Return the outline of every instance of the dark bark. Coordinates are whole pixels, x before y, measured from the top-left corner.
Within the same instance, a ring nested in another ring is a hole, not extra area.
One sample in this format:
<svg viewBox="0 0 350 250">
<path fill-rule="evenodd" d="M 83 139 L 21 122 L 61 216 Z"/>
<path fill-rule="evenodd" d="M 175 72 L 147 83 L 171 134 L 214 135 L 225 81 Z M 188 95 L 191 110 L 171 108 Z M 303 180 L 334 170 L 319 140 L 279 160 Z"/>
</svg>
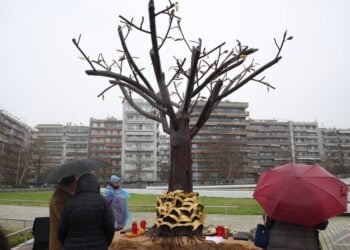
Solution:
<svg viewBox="0 0 350 250">
<path fill-rule="evenodd" d="M 171 158 L 171 162 L 169 184 L 168 191 L 173 191 L 178 189 L 183 190 L 186 192 L 192 192 L 193 188 L 192 179 L 192 168 L 191 145 L 191 140 L 189 122 L 189 117 L 182 115 L 178 118 L 178 123 L 179 127 L 176 131 L 172 126 L 171 129 L 170 136 Z"/>
</svg>

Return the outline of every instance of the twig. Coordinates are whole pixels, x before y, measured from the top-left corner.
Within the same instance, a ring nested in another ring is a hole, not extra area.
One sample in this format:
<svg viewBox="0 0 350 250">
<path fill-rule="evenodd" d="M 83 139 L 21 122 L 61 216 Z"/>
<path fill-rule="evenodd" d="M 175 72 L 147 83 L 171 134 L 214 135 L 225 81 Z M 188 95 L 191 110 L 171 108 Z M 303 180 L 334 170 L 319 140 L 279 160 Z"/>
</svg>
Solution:
<svg viewBox="0 0 350 250">
<path fill-rule="evenodd" d="M 189 44 L 185 38 L 185 37 L 182 30 L 180 23 L 181 20 L 178 20 L 178 26 L 177 26 L 184 41 L 190 51 L 191 51 L 191 48 Z"/>
<path fill-rule="evenodd" d="M 96 70 L 92 63 L 88 57 L 86 55 L 79 46 L 80 39 L 80 35 L 78 41 L 78 43 L 75 39 L 74 37 L 72 40 L 73 44 L 74 44 L 83 56 L 88 62 L 93 70 L 96 71 Z"/>
<path fill-rule="evenodd" d="M 145 30 L 141 27 L 139 27 L 134 24 L 122 16 L 120 14 L 119 17 L 120 18 L 127 24 L 133 27 L 142 32 L 146 33 L 151 34 L 151 32 L 147 30 Z"/>
</svg>

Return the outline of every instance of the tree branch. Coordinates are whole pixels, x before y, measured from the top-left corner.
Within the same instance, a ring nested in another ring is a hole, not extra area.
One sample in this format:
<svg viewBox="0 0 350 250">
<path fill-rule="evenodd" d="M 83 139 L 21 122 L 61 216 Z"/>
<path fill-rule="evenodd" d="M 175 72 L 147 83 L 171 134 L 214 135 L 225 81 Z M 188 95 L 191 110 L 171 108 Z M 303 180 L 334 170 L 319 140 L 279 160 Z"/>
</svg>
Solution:
<svg viewBox="0 0 350 250">
<path fill-rule="evenodd" d="M 167 85 L 166 84 L 167 88 L 171 83 L 178 75 L 182 68 L 182 67 L 184 64 L 186 60 L 186 58 L 183 58 L 185 59 L 181 62 L 180 66 L 181 64 L 181 69 L 179 66 L 175 73 L 169 81 Z M 176 60 L 177 62 L 178 65 L 178 60 Z"/>
<path fill-rule="evenodd" d="M 200 60 L 201 59 L 205 57 L 208 56 L 216 50 L 220 48 L 226 44 L 224 41 L 223 43 L 222 43 L 208 52 L 204 52 L 203 50 L 203 54 L 204 55 L 200 56 Z"/>
<path fill-rule="evenodd" d="M 195 81 L 195 77 L 197 72 L 198 59 L 199 60 L 201 49 L 201 41 L 198 47 L 192 49 L 192 53 L 191 64 L 190 73 L 188 81 L 184 99 L 183 112 L 187 113 L 191 101 L 193 88 L 194 88 Z"/>
<path fill-rule="evenodd" d="M 153 115 L 143 110 L 141 107 L 134 103 L 132 98 L 131 95 L 129 95 L 123 86 L 119 85 L 120 88 L 124 96 L 130 105 L 138 112 L 148 118 L 156 121 L 161 122 L 161 121 L 160 117 Z"/>
<path fill-rule="evenodd" d="M 174 8 L 175 4 L 171 3 L 170 6 L 169 6 L 162 10 L 156 13 L 155 16 L 156 16 L 163 13 L 168 13 L 169 10 L 173 8 Z"/>
<path fill-rule="evenodd" d="M 208 84 L 224 73 L 227 72 L 226 68 L 232 63 L 234 63 L 235 64 L 231 65 L 231 69 L 230 70 L 236 67 L 237 67 L 243 63 L 245 59 L 243 59 L 239 60 L 239 58 L 238 56 L 234 56 L 233 58 L 222 64 L 215 70 L 195 89 L 192 94 L 192 97 L 196 95 Z M 239 61 L 236 63 L 235 63 L 238 59 Z"/>
<path fill-rule="evenodd" d="M 138 89 L 134 86 L 118 80 L 110 80 L 109 82 L 115 86 L 116 85 L 121 86 L 133 91 L 139 95 L 143 98 L 154 107 L 157 109 L 161 112 L 166 112 L 166 109 L 156 102 L 151 99 L 151 97 L 140 90 Z M 98 95 L 98 97 L 102 95 L 105 91 Z M 110 89 L 111 87 L 110 85 L 106 90 Z"/>
<path fill-rule="evenodd" d="M 90 65 L 93 70 L 96 71 L 96 70 L 89 58 L 82 50 L 79 45 L 80 40 L 80 36 L 79 35 L 79 40 L 78 40 L 79 42 L 76 41 L 74 37 L 72 40 L 73 44 L 75 45 L 80 52 Z"/>
<path fill-rule="evenodd" d="M 162 72 L 158 48 L 157 37 L 155 17 L 154 8 L 154 2 L 155 1 L 151 0 L 149 2 L 149 13 L 150 25 L 152 45 L 152 50 L 151 48 L 150 54 L 153 65 L 154 72 L 156 77 L 159 89 L 164 105 L 164 107 L 166 107 L 170 120 L 174 129 L 177 130 L 179 126 L 178 125 L 175 113 L 171 104 L 170 96 L 167 88 L 165 82 L 164 76 Z"/>
<path fill-rule="evenodd" d="M 164 132 L 168 134 L 170 134 L 170 129 L 166 118 L 166 114 L 164 112 L 160 112 L 160 115 L 162 127 Z"/>
<path fill-rule="evenodd" d="M 184 40 L 185 43 L 189 50 L 191 51 L 191 48 L 184 35 L 180 24 L 180 18 L 177 23 L 178 23 L 178 26 L 177 26 L 179 30 L 183 40 Z"/>
<path fill-rule="evenodd" d="M 142 28 L 142 24 L 143 22 L 141 22 L 141 27 L 139 27 L 134 24 L 122 16 L 120 14 L 119 17 L 120 18 L 127 24 L 133 27 L 142 32 L 149 34 L 152 32 L 145 30 Z M 143 21 L 143 19 L 141 20 Z"/>
<path fill-rule="evenodd" d="M 220 100 L 226 97 L 237 90 L 243 86 L 255 77 L 264 71 L 268 68 L 272 66 L 278 62 L 282 57 L 280 56 L 278 57 L 276 57 L 272 60 L 258 69 L 248 76 L 243 80 L 237 84 L 228 91 L 222 94 L 217 97 L 217 100 Z"/>
<path fill-rule="evenodd" d="M 139 69 L 131 56 L 131 55 L 125 42 L 122 31 L 120 25 L 118 28 L 118 31 L 121 43 L 125 53 L 130 66 L 131 66 L 131 70 L 132 68 L 136 73 L 136 74 L 140 76 L 140 77 L 144 83 L 148 88 L 148 89 L 154 93 L 154 91 L 147 79 L 145 77 Z"/>
<path fill-rule="evenodd" d="M 159 51 L 164 44 L 167 39 L 168 36 L 171 29 L 172 24 L 174 15 L 173 14 L 173 10 L 172 12 L 169 16 L 169 25 L 166 33 L 158 49 Z"/>
<path fill-rule="evenodd" d="M 133 86 L 137 89 L 146 94 L 156 102 L 158 102 L 161 106 L 165 106 L 161 98 L 157 95 L 149 90 L 143 86 L 134 81 L 128 77 L 125 76 L 120 74 L 115 73 L 110 71 L 106 71 L 96 70 L 97 71 L 89 70 L 85 70 L 86 74 L 91 75 L 108 77 L 125 82 Z"/>
<path fill-rule="evenodd" d="M 206 122 L 210 116 L 211 113 L 220 101 L 217 100 L 217 95 L 218 95 L 223 84 L 224 83 L 220 80 L 218 80 L 215 85 L 211 94 L 202 110 L 201 114 L 200 114 L 198 119 L 197 122 L 194 127 L 191 128 L 191 132 L 190 133 L 192 138 L 198 133 L 201 128 Z"/>
</svg>

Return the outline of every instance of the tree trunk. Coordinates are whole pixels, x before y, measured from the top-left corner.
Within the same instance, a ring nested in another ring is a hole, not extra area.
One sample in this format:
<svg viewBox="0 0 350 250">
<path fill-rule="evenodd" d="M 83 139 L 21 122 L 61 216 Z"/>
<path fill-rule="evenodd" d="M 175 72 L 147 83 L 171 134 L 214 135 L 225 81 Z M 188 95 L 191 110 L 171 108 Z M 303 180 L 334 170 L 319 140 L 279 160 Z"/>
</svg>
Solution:
<svg viewBox="0 0 350 250">
<path fill-rule="evenodd" d="M 181 115 L 178 119 L 179 127 L 177 131 L 174 130 L 172 126 L 170 129 L 170 143 L 171 161 L 169 183 L 168 191 L 180 190 L 184 190 L 186 192 L 193 192 L 192 173 L 192 168 L 191 145 L 191 138 L 190 133 L 189 120 L 187 116 Z"/>
</svg>

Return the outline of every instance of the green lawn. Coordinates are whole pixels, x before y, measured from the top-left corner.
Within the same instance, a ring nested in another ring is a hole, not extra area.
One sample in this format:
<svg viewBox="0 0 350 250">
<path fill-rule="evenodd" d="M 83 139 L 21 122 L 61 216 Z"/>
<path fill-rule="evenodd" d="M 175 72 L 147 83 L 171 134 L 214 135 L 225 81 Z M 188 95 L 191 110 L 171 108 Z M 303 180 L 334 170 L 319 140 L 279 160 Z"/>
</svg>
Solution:
<svg viewBox="0 0 350 250">
<path fill-rule="evenodd" d="M 263 211 L 254 199 L 244 198 L 228 198 L 200 197 L 200 202 L 204 205 L 206 213 L 213 214 L 223 214 L 227 212 L 227 214 L 246 215 L 259 215 L 263 213 Z M 46 191 L 44 192 L 0 192 L 0 204 L 22 205 L 39 206 L 47 206 L 52 193 Z M 131 212 L 155 211 L 157 195 L 131 194 L 131 197 L 128 202 L 130 207 Z M 220 206 L 233 206 L 233 208 L 220 208 Z M 140 205 L 149 205 L 149 207 L 143 207 Z M 217 208 L 212 208 L 211 206 L 215 206 Z"/>
</svg>

